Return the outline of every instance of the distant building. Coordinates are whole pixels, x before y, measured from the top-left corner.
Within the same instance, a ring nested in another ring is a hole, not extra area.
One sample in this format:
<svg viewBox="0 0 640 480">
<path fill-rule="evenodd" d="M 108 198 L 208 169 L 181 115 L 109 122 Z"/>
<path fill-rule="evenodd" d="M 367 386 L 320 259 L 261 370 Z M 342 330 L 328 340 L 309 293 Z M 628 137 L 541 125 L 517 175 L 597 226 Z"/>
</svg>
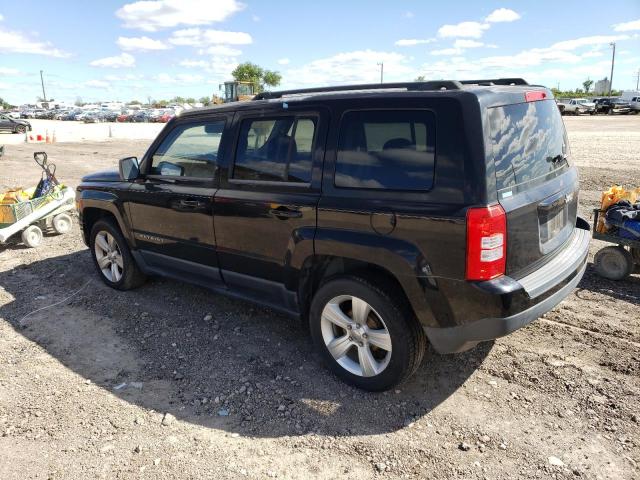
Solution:
<svg viewBox="0 0 640 480">
<path fill-rule="evenodd" d="M 594 94 L 599 95 L 608 94 L 610 86 L 610 82 L 606 76 L 605 78 L 596 82 L 594 88 Z"/>
</svg>

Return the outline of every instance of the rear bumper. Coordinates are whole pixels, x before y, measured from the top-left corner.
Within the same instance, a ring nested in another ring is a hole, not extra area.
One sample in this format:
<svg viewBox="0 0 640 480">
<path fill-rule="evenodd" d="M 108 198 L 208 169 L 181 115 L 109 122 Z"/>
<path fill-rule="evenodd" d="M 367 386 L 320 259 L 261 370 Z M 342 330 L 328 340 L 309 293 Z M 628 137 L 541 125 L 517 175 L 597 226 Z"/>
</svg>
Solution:
<svg viewBox="0 0 640 480">
<path fill-rule="evenodd" d="M 430 342 L 438 353 L 453 353 L 468 350 L 480 342 L 502 337 L 530 323 L 552 309 L 568 296 L 580 281 L 586 269 L 588 250 L 591 237 L 588 224 L 581 218 L 570 239 L 560 254 L 541 268 L 518 280 L 505 276 L 491 281 L 479 283 L 475 286 L 484 292 L 488 302 L 499 300 L 502 305 L 509 305 L 504 310 L 505 315 L 478 319 L 472 322 L 444 328 L 424 327 Z M 483 305 L 478 305 L 478 309 L 482 309 Z"/>
</svg>

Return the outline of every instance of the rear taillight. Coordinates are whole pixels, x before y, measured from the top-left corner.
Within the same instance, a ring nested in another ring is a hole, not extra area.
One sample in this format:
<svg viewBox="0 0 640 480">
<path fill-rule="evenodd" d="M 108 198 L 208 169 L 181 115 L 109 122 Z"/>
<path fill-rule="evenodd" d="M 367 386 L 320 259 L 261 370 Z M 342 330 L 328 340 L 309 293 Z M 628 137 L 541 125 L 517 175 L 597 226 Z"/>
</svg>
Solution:
<svg viewBox="0 0 640 480">
<path fill-rule="evenodd" d="M 488 207 L 470 208 L 467 212 L 466 222 L 467 230 L 466 259 L 466 280 L 487 280 L 495 278 L 505 273 L 506 255 L 506 215 L 501 205 L 493 205 Z"/>
</svg>

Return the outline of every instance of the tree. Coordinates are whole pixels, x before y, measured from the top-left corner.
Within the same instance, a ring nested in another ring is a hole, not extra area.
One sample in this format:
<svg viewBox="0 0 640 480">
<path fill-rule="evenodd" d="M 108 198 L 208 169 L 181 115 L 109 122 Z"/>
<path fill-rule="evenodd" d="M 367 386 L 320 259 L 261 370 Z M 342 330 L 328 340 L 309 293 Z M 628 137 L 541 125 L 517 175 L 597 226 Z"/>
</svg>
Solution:
<svg viewBox="0 0 640 480">
<path fill-rule="evenodd" d="M 282 77 L 279 72 L 266 70 L 263 75 L 262 79 L 263 83 L 262 87 L 267 86 L 274 87 L 280 84 Z"/>
<path fill-rule="evenodd" d="M 589 93 L 589 91 L 594 82 L 590 79 L 588 79 L 582 83 L 585 92 L 588 93 Z"/>
<path fill-rule="evenodd" d="M 426 81 L 426 77 L 423 75 L 419 75 L 421 76 L 416 77 L 414 81 L 417 82 L 422 82 Z"/>
<path fill-rule="evenodd" d="M 211 98 L 209 97 L 202 97 L 197 101 L 200 103 L 201 103 L 206 106 L 207 104 L 208 106 L 211 102 Z"/>
<path fill-rule="evenodd" d="M 191 97 L 189 97 L 185 99 L 185 102 L 189 104 L 193 104 L 196 103 L 196 102 L 195 98 Z"/>
<path fill-rule="evenodd" d="M 0 109 L 9 109 L 13 106 L 7 102 L 2 98 L 0 98 Z"/>
<path fill-rule="evenodd" d="M 254 86 L 254 90 L 258 93 L 264 90 L 265 86 L 275 87 L 280 84 L 282 78 L 279 72 L 275 71 L 266 70 L 256 64 L 249 62 L 244 62 L 235 68 L 232 73 L 234 80 L 244 82 L 251 82 Z"/>
<path fill-rule="evenodd" d="M 84 105 L 84 103 L 82 97 L 78 96 L 76 99 L 76 102 L 75 100 L 74 105 L 80 107 Z"/>
</svg>

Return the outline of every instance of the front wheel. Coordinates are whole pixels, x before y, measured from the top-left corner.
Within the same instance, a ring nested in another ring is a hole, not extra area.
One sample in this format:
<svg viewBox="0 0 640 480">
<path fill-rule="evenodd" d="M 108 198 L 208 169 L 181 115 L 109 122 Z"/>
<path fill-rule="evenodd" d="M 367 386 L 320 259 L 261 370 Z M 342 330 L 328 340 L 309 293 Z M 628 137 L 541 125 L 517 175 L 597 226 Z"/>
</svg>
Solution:
<svg viewBox="0 0 640 480">
<path fill-rule="evenodd" d="M 15 128 L 15 133 L 22 134 L 24 134 L 26 131 L 26 126 L 24 125 L 17 125 Z"/>
<path fill-rule="evenodd" d="M 104 219 L 96 222 L 91 230 L 90 241 L 90 248 L 95 265 L 103 281 L 112 288 L 120 290 L 127 290 L 135 288 L 144 283 L 145 277 L 138 267 L 132 256 L 127 244 L 118 227 L 110 219 Z"/>
<path fill-rule="evenodd" d="M 24 230 L 21 235 L 22 241 L 25 245 L 31 248 L 35 248 L 41 244 L 43 237 L 43 233 L 41 229 L 36 225 L 31 225 Z"/>
<path fill-rule="evenodd" d="M 317 349 L 330 370 L 346 382 L 364 390 L 375 391 L 387 390 L 407 379 L 416 371 L 424 354 L 426 343 L 424 332 L 412 313 L 392 287 L 386 288 L 379 282 L 374 283 L 364 278 L 353 276 L 346 276 L 333 279 L 322 286 L 313 298 L 310 311 L 310 328 L 312 338 Z"/>
</svg>

